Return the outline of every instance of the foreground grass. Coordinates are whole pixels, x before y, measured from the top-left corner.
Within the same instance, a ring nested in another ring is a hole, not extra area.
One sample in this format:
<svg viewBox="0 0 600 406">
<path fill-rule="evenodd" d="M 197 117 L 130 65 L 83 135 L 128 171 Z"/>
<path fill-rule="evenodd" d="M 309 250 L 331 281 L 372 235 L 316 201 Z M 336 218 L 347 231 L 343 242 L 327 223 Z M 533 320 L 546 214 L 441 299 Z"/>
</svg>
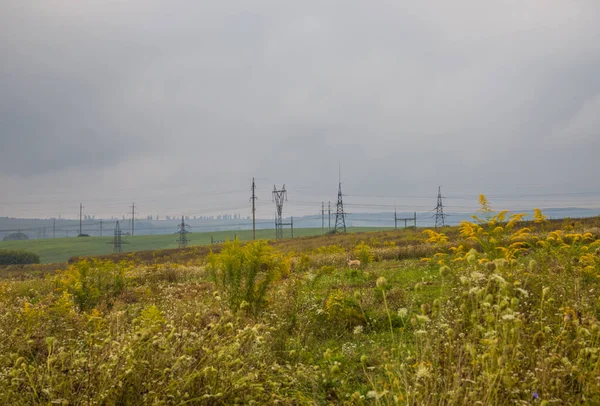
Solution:
<svg viewBox="0 0 600 406">
<path fill-rule="evenodd" d="M 296 250 L 287 242 L 272 246 L 262 243 L 243 246 L 229 243 L 219 254 L 206 256 L 198 251 L 184 262 L 144 263 L 132 259 L 118 263 L 107 261 L 79 262 L 55 274 L 28 280 L 6 279 L 0 283 L 0 404 L 457 404 L 598 404 L 600 400 L 600 299 L 600 243 L 597 230 L 566 228 L 550 232 L 542 219 L 528 229 L 515 229 L 513 219 L 491 216 L 485 222 L 464 224 L 455 240 L 448 243 L 446 235 L 431 231 L 425 236 L 388 234 L 368 235 L 369 243 L 338 236 L 337 244 L 313 248 L 313 239 L 300 240 Z M 361 268 L 347 268 L 345 261 L 348 254 L 361 260 Z M 425 252 L 426 260 L 406 259 Z"/>
</svg>

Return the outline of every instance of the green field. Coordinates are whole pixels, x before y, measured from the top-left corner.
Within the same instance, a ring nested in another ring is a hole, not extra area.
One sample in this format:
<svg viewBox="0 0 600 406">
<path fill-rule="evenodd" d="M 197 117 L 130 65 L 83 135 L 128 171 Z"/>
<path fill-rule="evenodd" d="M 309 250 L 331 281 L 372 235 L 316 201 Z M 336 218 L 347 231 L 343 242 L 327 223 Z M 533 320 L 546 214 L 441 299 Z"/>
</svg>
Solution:
<svg viewBox="0 0 600 406">
<path fill-rule="evenodd" d="M 23 241 L 0 241 L 0 249 L 12 249 L 29 251 L 40 255 L 41 263 L 50 263 L 65 262 L 73 256 L 92 256 L 109 254 L 113 252 L 113 237 L 91 237 L 73 238 L 40 239 Z M 178 248 L 177 235 L 173 234 L 163 235 L 123 236 L 122 252 L 132 252 L 173 248 Z M 236 237 L 240 240 L 252 240 L 252 230 L 239 230 L 237 231 L 221 231 L 197 233 L 192 233 L 188 235 L 190 241 L 188 246 L 207 245 L 211 243 L 211 237 L 216 241 L 232 240 Z M 294 230 L 294 237 L 321 235 L 321 228 L 299 228 Z M 257 230 L 256 235 L 257 239 L 273 239 L 275 232 L 272 228 L 263 230 Z M 382 230 L 387 228 L 361 227 L 348 228 L 348 232 L 364 232 Z M 290 238 L 289 230 L 284 230 L 284 237 Z"/>
</svg>

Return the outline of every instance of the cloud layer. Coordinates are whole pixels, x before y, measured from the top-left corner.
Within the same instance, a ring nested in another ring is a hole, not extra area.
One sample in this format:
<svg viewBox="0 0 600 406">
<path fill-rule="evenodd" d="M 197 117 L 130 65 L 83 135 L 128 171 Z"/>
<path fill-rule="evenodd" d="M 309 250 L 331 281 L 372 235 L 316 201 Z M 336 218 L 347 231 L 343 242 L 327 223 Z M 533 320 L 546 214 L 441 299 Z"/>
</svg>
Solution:
<svg viewBox="0 0 600 406">
<path fill-rule="evenodd" d="M 98 213 L 111 214 L 115 207 L 131 200 L 145 201 L 148 213 L 197 207 L 244 207 L 251 176 L 263 179 L 261 192 L 265 201 L 273 183 L 285 183 L 307 202 L 335 199 L 338 163 L 342 163 L 344 186 L 348 194 L 409 196 L 435 193 L 439 183 L 449 194 L 464 195 L 482 192 L 495 194 L 569 193 L 598 190 L 600 139 L 600 3 L 593 1 L 452 1 L 300 2 L 296 4 L 271 0 L 239 2 L 163 1 L 94 2 L 10 0 L 0 4 L 0 183 L 4 192 L 1 215 L 49 215 L 72 208 L 80 199 L 96 203 Z M 236 190 L 241 194 L 210 197 L 200 191 Z"/>
</svg>

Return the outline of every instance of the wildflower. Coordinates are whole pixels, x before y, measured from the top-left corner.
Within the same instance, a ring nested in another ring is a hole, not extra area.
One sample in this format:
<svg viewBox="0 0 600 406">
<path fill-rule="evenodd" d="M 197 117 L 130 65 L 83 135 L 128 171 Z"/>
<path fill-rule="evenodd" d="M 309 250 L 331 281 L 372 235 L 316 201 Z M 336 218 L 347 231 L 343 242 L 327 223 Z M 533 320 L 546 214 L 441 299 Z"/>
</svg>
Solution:
<svg viewBox="0 0 600 406">
<path fill-rule="evenodd" d="M 506 284 L 506 280 L 501 276 L 497 274 L 494 274 L 492 275 L 493 279 L 497 280 L 499 283 L 503 285 Z"/>
<path fill-rule="evenodd" d="M 387 284 L 387 281 L 385 277 L 382 276 L 377 279 L 376 284 L 377 288 L 382 289 L 384 289 Z"/>
<path fill-rule="evenodd" d="M 418 380 L 427 378 L 431 375 L 430 372 L 430 371 L 425 365 L 421 364 L 420 364 L 415 374 L 417 379 Z"/>
<path fill-rule="evenodd" d="M 449 276 L 451 270 L 450 269 L 448 266 L 445 265 L 441 267 L 439 271 L 442 278 Z"/>
<path fill-rule="evenodd" d="M 367 398 L 372 399 L 377 398 L 377 392 L 373 390 L 369 391 L 368 391 L 366 395 Z"/>
<path fill-rule="evenodd" d="M 403 318 L 406 317 L 408 313 L 408 309 L 406 308 L 399 308 L 397 313 L 399 314 L 397 315 Z"/>
<path fill-rule="evenodd" d="M 513 314 L 506 314 L 502 316 L 502 319 L 505 320 L 514 320 L 515 318 Z"/>
<path fill-rule="evenodd" d="M 431 321 L 429 317 L 426 315 L 416 315 L 417 320 L 422 323 L 427 323 Z"/>
<path fill-rule="evenodd" d="M 361 325 L 359 325 L 355 327 L 353 332 L 355 335 L 359 335 L 362 334 L 363 330 L 363 326 Z"/>
</svg>

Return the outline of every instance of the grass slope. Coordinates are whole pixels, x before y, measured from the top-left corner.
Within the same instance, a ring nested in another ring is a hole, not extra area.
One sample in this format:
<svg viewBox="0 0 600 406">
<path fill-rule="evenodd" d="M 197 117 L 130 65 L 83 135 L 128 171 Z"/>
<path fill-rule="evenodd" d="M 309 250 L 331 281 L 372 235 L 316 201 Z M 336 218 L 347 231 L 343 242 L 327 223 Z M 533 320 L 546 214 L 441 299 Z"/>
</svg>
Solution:
<svg viewBox="0 0 600 406">
<path fill-rule="evenodd" d="M 0 404 L 159 404 L 214 405 L 228 404 L 345 405 L 505 405 L 600 404 L 600 232 L 597 223 L 565 224 L 559 230 L 543 220 L 520 229 L 496 216 L 484 222 L 471 223 L 439 233 L 429 230 L 419 235 L 413 230 L 301 238 L 274 243 L 228 244 L 208 259 L 208 247 L 137 253 L 122 261 L 79 261 L 61 272 L 0 276 Z M 347 267 L 347 255 L 361 259 L 361 267 Z"/>
</svg>

